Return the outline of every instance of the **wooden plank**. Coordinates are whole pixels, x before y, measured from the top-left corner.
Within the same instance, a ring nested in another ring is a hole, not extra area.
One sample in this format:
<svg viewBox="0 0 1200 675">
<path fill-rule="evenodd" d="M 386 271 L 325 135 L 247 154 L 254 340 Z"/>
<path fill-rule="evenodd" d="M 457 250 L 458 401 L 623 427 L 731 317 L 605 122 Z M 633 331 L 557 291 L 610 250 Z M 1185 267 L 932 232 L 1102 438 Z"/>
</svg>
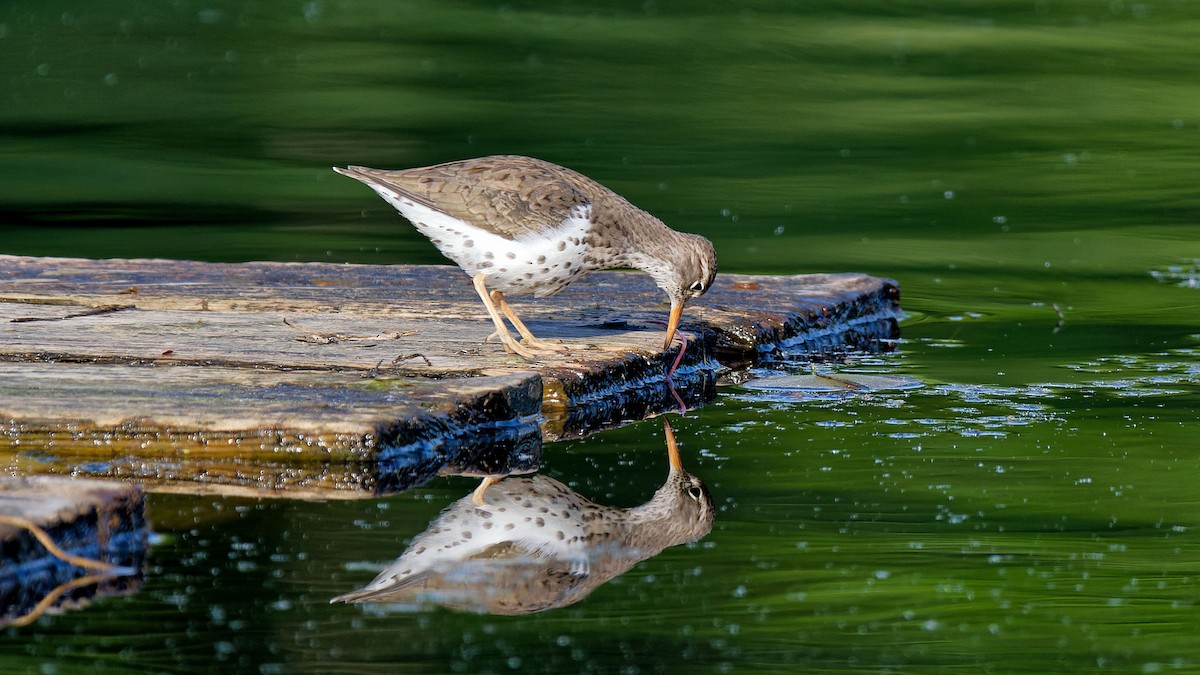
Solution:
<svg viewBox="0 0 1200 675">
<path fill-rule="evenodd" d="M 358 351 L 363 345 L 387 341 L 357 340 L 337 343 L 344 349 L 299 350 L 280 356 L 302 359 L 300 365 L 343 358 L 366 368 L 378 364 L 371 357 L 423 353 L 434 362 L 433 371 L 477 372 L 527 370 L 530 364 L 482 341 L 493 329 L 465 275 L 452 266 L 387 266 L 310 263 L 204 263 L 164 260 L 88 260 L 0 256 L 0 302 L 89 307 L 134 305 L 138 311 L 167 310 L 188 312 L 188 321 L 177 321 L 181 339 L 190 333 L 200 342 L 213 336 L 202 332 L 206 320 L 218 332 L 227 320 L 214 317 L 221 312 L 250 315 L 251 338 L 259 332 L 276 347 L 300 336 L 281 324 L 289 316 L 300 326 L 320 331 L 373 336 L 395 331 L 404 335 L 375 353 Z M 833 332 L 854 322 L 877 320 L 894 324 L 900 308 L 896 282 L 860 274 L 757 276 L 720 274 L 710 292 L 687 308 L 683 326 L 694 331 L 706 328 L 721 334 L 722 362 L 742 358 L 754 363 L 763 349 L 787 352 L 786 342 L 806 333 Z M 518 310 L 539 337 L 563 339 L 580 349 L 567 354 L 550 355 L 541 366 L 580 367 L 603 351 L 618 355 L 632 351 L 659 353 L 666 298 L 646 274 L 601 271 L 590 275 L 553 297 L 515 303 Z M 122 312 L 71 319 L 95 327 L 120 317 Z M 141 343 L 146 358 L 160 358 L 163 344 Z M 42 316 L 62 316 L 72 311 L 41 309 Z M 102 344 L 92 344 L 89 353 L 105 354 Z M 21 333 L 11 329 L 2 335 L 8 341 Z M 22 332 L 43 322 L 19 324 Z M 19 315 L 38 313 L 27 307 Z M 136 332 L 122 336 L 134 340 Z"/>
<path fill-rule="evenodd" d="M 450 266 L 384 266 L 277 263 L 220 264 L 161 260 L 84 260 L 0 256 L 0 463 L 15 472 L 66 471 L 143 479 L 168 489 L 220 489 L 319 497 L 373 494 L 417 484 L 439 471 L 471 473 L 535 469 L 542 441 L 574 436 L 676 407 L 666 374 L 679 349 L 661 349 L 665 299 L 646 274 L 594 273 L 557 296 L 517 303 L 517 309 L 539 337 L 563 340 L 572 350 L 530 363 L 485 340 L 492 327 L 464 273 Z M 880 348 L 897 335 L 898 293 L 894 282 L 862 274 L 777 277 L 721 275 L 710 292 L 687 308 L 683 329 L 693 337 L 672 382 L 689 406 L 712 399 L 719 372 L 827 348 Z"/>
<path fill-rule="evenodd" d="M 17 474 L 44 472 L 140 480 L 168 490 L 217 486 L 221 492 L 285 493 L 293 497 L 350 497 L 389 492 L 419 485 L 445 467 L 469 474 L 531 472 L 540 460 L 540 379 L 533 373 L 518 373 L 443 382 L 401 377 L 364 377 L 362 373 L 312 370 L 261 371 L 251 368 L 65 363 L 0 363 L 0 418 L 6 426 L 0 437 L 0 465 Z"/>
<path fill-rule="evenodd" d="M 25 624 L 41 613 L 80 606 L 93 597 L 130 592 L 140 587 L 148 535 L 142 490 L 134 484 L 42 477 L 0 477 L 0 572 L 0 626 Z M 52 552 L 38 536 L 46 537 L 57 551 Z M 70 555 L 82 560 L 62 559 Z"/>
</svg>

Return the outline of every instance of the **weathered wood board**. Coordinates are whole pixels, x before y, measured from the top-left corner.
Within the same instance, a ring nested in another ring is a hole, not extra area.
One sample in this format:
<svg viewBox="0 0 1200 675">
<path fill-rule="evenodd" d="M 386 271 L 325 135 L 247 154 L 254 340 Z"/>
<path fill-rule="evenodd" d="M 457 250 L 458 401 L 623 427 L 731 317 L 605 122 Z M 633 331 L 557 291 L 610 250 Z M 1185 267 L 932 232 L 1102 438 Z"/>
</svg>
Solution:
<svg viewBox="0 0 1200 675">
<path fill-rule="evenodd" d="M 680 347 L 661 349 L 666 298 L 645 274 L 613 272 L 592 274 L 554 297 L 513 303 L 538 337 L 561 340 L 572 349 L 530 363 L 485 340 L 493 328 L 465 275 L 455 267 L 261 263 L 221 264 L 163 260 L 84 260 L 0 256 L 0 467 L 16 473 L 55 472 L 134 478 L 154 489 L 213 490 L 330 498 L 368 495 L 417 485 L 439 471 L 471 474 L 535 470 L 543 441 L 574 436 L 675 407 L 666 374 Z M 683 327 L 692 337 L 672 384 L 690 407 L 712 399 L 719 372 L 815 349 L 879 349 L 898 334 L 899 299 L 896 283 L 863 274 L 776 277 L 721 275 L 710 292 L 686 308 Z"/>
<path fill-rule="evenodd" d="M 539 420 L 542 383 L 535 373 L 517 373 L 449 381 L 408 378 L 365 377 L 361 374 L 311 370 L 270 371 L 224 366 L 203 367 L 72 363 L 37 364 L 0 362 L 0 417 L 8 426 L 0 437 L 0 464 L 19 474 L 47 472 L 131 479 L 164 489 L 310 497 L 349 496 L 390 492 L 421 484 L 441 470 L 472 474 L 528 472 L 537 469 L 541 451 Z"/>
<path fill-rule="evenodd" d="M 0 625 L 17 624 L 36 618 L 36 613 L 61 610 L 81 605 L 94 596 L 134 591 L 140 585 L 148 535 L 141 488 L 133 484 L 47 477 L 0 477 Z M 42 531 L 54 545 L 68 554 L 126 568 L 121 574 L 111 574 L 81 567 L 55 557 L 28 526 L 13 524 L 12 516 Z"/>
</svg>

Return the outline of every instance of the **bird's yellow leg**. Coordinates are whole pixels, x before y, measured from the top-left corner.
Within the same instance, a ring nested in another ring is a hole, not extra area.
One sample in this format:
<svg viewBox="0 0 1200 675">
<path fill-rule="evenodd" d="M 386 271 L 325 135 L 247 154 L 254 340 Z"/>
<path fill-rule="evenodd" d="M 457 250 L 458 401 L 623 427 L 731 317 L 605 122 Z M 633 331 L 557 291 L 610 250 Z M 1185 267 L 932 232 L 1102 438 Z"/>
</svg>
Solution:
<svg viewBox="0 0 1200 675">
<path fill-rule="evenodd" d="M 484 499 L 485 493 L 488 487 L 493 484 L 499 482 L 500 478 L 496 476 L 488 475 L 483 478 L 479 486 L 474 491 L 472 494 L 472 502 L 477 506 L 482 506 L 486 503 Z"/>
<path fill-rule="evenodd" d="M 491 294 L 494 303 L 503 313 L 522 336 L 524 344 L 530 348 L 557 351 L 569 351 L 567 346 L 549 342 L 537 339 L 518 317 L 513 309 L 505 299 L 502 292 L 494 289 Z"/>
<path fill-rule="evenodd" d="M 473 284 L 485 306 L 496 328 L 495 336 L 499 338 L 508 353 L 515 353 L 527 359 L 537 359 L 536 354 L 531 350 L 512 337 L 499 311 L 494 304 L 485 283 L 486 275 L 481 273 L 473 277 Z"/>
</svg>

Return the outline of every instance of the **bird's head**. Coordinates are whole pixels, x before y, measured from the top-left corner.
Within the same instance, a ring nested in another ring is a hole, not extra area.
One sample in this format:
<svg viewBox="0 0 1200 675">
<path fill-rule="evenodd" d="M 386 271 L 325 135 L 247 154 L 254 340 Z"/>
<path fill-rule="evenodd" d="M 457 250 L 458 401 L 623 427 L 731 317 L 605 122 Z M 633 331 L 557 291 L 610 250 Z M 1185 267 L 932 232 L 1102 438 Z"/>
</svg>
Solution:
<svg viewBox="0 0 1200 675">
<path fill-rule="evenodd" d="M 663 273 L 655 275 L 655 281 L 670 298 L 671 308 L 663 349 L 669 348 L 675 335 L 684 307 L 688 301 L 707 292 L 712 284 L 717 272 L 717 261 L 714 247 L 709 240 L 699 235 L 680 233 L 681 238 L 677 247 L 670 251 L 670 260 Z"/>
</svg>

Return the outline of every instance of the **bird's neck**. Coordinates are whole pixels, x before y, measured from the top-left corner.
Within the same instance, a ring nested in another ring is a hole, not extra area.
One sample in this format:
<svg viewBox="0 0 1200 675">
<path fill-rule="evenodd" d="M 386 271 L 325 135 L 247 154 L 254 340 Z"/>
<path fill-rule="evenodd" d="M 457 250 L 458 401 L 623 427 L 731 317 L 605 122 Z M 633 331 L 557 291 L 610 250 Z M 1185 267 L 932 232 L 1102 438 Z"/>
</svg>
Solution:
<svg viewBox="0 0 1200 675">
<path fill-rule="evenodd" d="M 639 231 L 636 244 L 631 241 L 628 245 L 621 247 L 621 252 L 618 257 L 621 265 L 642 271 L 654 276 L 667 273 L 673 266 L 675 259 L 685 250 L 686 244 L 684 235 L 668 228 L 659 221 L 655 220 L 656 226 L 651 226 Z"/>
<path fill-rule="evenodd" d="M 671 546 L 676 545 L 687 538 L 671 535 L 678 529 L 678 496 L 674 487 L 667 485 L 659 489 L 651 499 L 644 504 L 628 509 L 626 513 L 628 544 L 632 547 L 651 555 Z"/>
</svg>

